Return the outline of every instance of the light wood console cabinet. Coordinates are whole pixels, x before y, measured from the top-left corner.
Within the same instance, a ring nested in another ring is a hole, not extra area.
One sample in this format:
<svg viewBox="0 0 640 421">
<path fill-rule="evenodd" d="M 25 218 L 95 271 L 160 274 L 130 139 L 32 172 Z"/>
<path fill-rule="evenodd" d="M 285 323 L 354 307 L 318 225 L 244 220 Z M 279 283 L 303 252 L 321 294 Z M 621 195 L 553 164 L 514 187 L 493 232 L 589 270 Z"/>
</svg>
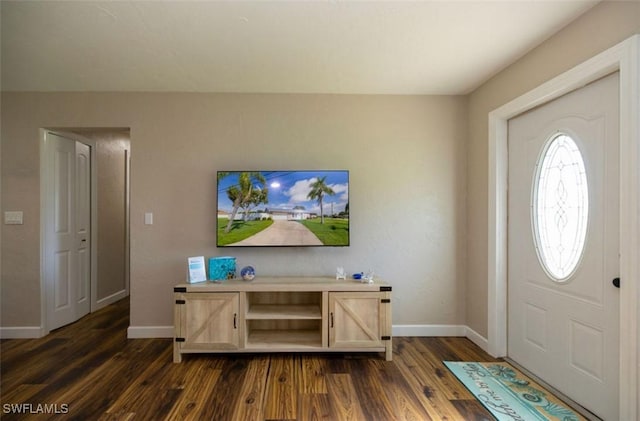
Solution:
<svg viewBox="0 0 640 421">
<path fill-rule="evenodd" d="M 384 352 L 387 362 L 392 360 L 391 317 L 391 286 L 383 282 L 368 284 L 350 280 L 335 280 L 331 278 L 279 277 L 268 278 L 260 277 L 251 281 L 233 280 L 192 284 L 181 284 L 174 287 L 175 304 L 174 311 L 174 362 L 181 362 L 183 354 L 190 353 L 243 352 Z"/>
</svg>

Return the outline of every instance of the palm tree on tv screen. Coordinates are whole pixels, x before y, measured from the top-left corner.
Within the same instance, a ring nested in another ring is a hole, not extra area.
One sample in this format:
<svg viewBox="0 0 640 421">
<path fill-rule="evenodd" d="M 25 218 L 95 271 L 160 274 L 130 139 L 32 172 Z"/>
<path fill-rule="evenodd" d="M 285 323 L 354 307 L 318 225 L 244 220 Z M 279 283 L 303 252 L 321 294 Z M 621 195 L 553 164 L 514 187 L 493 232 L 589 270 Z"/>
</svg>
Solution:
<svg viewBox="0 0 640 421">
<path fill-rule="evenodd" d="M 332 188 L 328 186 L 325 182 L 326 176 L 322 177 L 318 177 L 315 181 L 311 183 L 311 189 L 306 198 L 313 200 L 317 200 L 320 208 L 321 224 L 324 224 L 323 203 L 323 199 L 326 194 L 332 195 L 336 194 L 335 193 Z"/>
<path fill-rule="evenodd" d="M 228 233 L 232 226 L 239 208 L 249 208 L 251 204 L 257 205 L 256 200 L 260 203 L 267 203 L 268 199 L 267 200 L 266 180 L 260 172 L 241 172 L 238 177 L 238 184 L 232 186 L 227 189 L 227 195 L 233 204 L 232 212 L 224 232 Z M 260 193 L 255 194 L 259 189 Z"/>
<path fill-rule="evenodd" d="M 268 203 L 268 188 L 264 187 L 257 187 L 253 189 L 249 197 L 244 201 L 240 204 L 243 211 L 244 221 L 248 221 L 251 210 L 257 206 L 262 203 Z"/>
</svg>

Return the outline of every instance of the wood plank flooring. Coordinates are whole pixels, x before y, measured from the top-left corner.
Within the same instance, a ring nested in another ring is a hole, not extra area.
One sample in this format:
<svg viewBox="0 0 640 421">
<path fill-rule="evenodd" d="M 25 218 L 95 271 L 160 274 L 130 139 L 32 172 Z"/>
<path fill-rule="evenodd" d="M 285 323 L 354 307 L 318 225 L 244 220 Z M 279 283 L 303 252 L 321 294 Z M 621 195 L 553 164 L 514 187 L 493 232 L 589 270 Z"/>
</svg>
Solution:
<svg viewBox="0 0 640 421">
<path fill-rule="evenodd" d="M 1 357 L 0 416 L 3 420 L 214 420 L 218 421 L 273 420 L 417 420 L 493 420 L 491 416 L 442 364 L 442 360 L 496 361 L 465 338 L 420 338 L 394 337 L 393 362 L 385 362 L 383 354 L 188 354 L 180 365 L 172 362 L 171 339 L 126 339 L 126 330 L 129 324 L 129 300 L 125 299 L 39 339 L 27 340 L 3 340 L 0 344 Z M 11 405 L 31 404 L 18 406 L 31 414 L 10 413 Z M 58 413 L 32 414 L 41 411 Z"/>
</svg>

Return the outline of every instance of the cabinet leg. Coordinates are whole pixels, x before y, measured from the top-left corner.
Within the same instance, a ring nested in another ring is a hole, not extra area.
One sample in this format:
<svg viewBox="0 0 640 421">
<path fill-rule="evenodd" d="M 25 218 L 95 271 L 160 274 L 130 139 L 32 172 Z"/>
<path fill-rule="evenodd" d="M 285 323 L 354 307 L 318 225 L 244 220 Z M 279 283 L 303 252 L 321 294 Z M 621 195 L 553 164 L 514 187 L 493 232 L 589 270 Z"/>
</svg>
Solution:
<svg viewBox="0 0 640 421">
<path fill-rule="evenodd" d="M 385 356 L 386 361 L 392 361 L 392 347 L 391 338 L 386 345 Z"/>
<path fill-rule="evenodd" d="M 173 362 L 176 363 L 181 363 L 182 361 L 182 355 L 180 352 L 179 345 L 175 343 L 174 342 L 173 353 Z"/>
</svg>

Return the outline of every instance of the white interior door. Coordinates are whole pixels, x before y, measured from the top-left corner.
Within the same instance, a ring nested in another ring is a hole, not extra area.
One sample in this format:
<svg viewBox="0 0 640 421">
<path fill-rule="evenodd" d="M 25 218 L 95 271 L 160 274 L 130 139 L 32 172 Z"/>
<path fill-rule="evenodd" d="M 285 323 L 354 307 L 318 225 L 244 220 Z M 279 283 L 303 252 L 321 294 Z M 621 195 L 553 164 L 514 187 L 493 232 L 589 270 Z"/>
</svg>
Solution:
<svg viewBox="0 0 640 421">
<path fill-rule="evenodd" d="M 508 264 L 508 356 L 592 412 L 607 420 L 618 420 L 619 338 L 619 290 L 611 283 L 619 274 L 619 159 L 618 76 L 617 72 L 509 121 Z"/>
<path fill-rule="evenodd" d="M 91 206 L 90 181 L 90 151 L 88 146 L 52 133 L 46 133 L 46 155 L 47 163 L 45 217 L 45 249 L 44 253 L 45 283 L 47 290 L 47 329 L 51 330 L 73 322 L 89 312 L 90 308 L 90 210 Z"/>
</svg>

